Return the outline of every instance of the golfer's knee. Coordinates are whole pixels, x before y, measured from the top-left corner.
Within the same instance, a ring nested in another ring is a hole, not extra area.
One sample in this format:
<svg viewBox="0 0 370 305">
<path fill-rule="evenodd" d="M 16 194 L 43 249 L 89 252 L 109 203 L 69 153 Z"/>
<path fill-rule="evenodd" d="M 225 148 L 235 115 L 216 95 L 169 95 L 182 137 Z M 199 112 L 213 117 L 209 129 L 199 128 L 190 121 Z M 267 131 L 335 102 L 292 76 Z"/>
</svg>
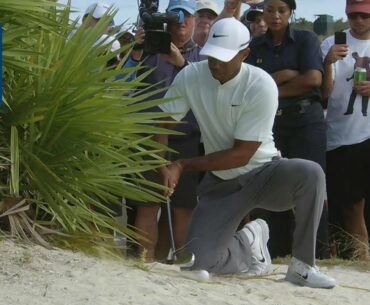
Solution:
<svg viewBox="0 0 370 305">
<path fill-rule="evenodd" d="M 296 165 L 295 171 L 301 181 L 302 181 L 306 184 L 315 185 L 320 185 L 324 187 L 325 185 L 325 175 L 323 170 L 319 164 L 315 162 L 308 160 L 296 159 L 296 162 L 295 167 Z"/>
</svg>

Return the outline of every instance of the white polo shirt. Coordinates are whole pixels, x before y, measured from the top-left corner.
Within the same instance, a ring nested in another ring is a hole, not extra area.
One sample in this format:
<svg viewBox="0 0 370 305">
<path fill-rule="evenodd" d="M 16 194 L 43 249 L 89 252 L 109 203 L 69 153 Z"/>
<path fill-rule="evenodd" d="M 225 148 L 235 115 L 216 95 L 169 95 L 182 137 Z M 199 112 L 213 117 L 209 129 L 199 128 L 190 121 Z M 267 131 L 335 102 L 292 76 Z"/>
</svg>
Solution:
<svg viewBox="0 0 370 305">
<path fill-rule="evenodd" d="M 201 130 L 206 154 L 233 148 L 235 139 L 247 141 L 256 141 L 261 142 L 260 146 L 246 166 L 227 170 L 212 172 L 223 180 L 231 179 L 248 172 L 268 162 L 278 154 L 273 141 L 272 128 L 278 104 L 278 89 L 273 79 L 265 72 L 259 68 L 243 63 L 240 72 L 233 79 L 221 85 L 219 81 L 213 78 L 208 67 L 207 60 L 190 64 L 177 75 L 166 94 L 166 98 L 176 98 L 176 100 L 160 105 L 161 109 L 166 112 L 175 113 L 172 117 L 177 121 L 181 120 L 189 109 L 193 111 Z"/>
</svg>

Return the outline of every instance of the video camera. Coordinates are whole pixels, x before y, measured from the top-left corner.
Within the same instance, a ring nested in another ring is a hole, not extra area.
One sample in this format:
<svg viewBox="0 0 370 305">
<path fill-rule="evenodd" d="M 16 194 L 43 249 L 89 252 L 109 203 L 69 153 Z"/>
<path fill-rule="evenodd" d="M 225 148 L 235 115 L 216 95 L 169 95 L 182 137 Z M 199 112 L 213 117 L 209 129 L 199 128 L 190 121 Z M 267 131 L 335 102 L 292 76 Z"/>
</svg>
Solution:
<svg viewBox="0 0 370 305">
<path fill-rule="evenodd" d="M 150 54 L 162 53 L 169 54 L 170 52 L 171 39 L 171 35 L 164 30 L 164 24 L 171 23 L 176 23 L 180 24 L 184 22 L 184 14 L 182 11 L 176 12 L 170 12 L 160 13 L 158 12 L 159 0 L 141 0 L 139 8 L 139 16 L 143 24 L 145 32 L 144 51 Z"/>
</svg>

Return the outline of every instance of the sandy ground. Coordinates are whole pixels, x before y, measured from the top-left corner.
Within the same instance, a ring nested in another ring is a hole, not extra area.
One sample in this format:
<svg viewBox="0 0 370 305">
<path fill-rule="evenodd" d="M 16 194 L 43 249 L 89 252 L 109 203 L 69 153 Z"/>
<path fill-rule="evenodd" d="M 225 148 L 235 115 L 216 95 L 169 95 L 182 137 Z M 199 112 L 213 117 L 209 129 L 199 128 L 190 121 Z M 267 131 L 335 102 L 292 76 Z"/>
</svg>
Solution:
<svg viewBox="0 0 370 305">
<path fill-rule="evenodd" d="M 339 266 L 321 269 L 337 279 L 338 286 L 330 290 L 298 287 L 283 281 L 286 265 L 274 265 L 274 274 L 268 277 L 251 279 L 240 277 L 213 277 L 207 282 L 200 282 L 186 278 L 176 267 L 157 263 L 148 265 L 148 271 L 140 269 L 131 261 L 116 261 L 87 257 L 82 254 L 59 250 L 47 250 L 38 246 L 21 245 L 9 240 L 1 240 L 0 245 L 0 304 L 9 305 L 60 305 L 107 304 L 111 305 L 126 304 L 150 305 L 217 304 L 228 304 L 237 305 L 242 304 L 287 305 L 291 304 L 308 305 L 324 304 L 343 305 L 370 304 L 370 272 L 363 272 L 348 268 Z"/>
</svg>

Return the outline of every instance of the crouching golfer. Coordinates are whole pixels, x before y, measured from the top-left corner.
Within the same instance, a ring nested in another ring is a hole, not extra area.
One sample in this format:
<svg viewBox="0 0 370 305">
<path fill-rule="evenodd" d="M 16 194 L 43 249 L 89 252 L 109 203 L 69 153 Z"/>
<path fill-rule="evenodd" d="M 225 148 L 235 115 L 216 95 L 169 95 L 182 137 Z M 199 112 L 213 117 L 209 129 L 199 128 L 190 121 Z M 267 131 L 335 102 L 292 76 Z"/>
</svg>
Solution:
<svg viewBox="0 0 370 305">
<path fill-rule="evenodd" d="M 201 54 L 208 56 L 208 60 L 188 65 L 177 75 L 166 96 L 175 100 L 160 106 L 163 111 L 171 113 L 172 118 L 180 122 L 188 110 L 192 110 L 199 124 L 204 142 L 206 156 L 177 160 L 161 170 L 164 185 L 171 189 L 170 196 L 184 171 L 206 171 L 207 173 L 198 188 L 199 203 L 193 213 L 186 244 L 187 249 L 195 254 L 193 269 L 204 269 L 213 273 L 221 274 L 244 273 L 248 275 L 263 275 L 269 273 L 271 266 L 271 261 L 267 246 L 269 231 L 267 224 L 263 220 L 258 219 L 248 224 L 241 230 L 236 232 L 238 225 L 245 215 L 255 208 L 260 208 L 275 211 L 282 211 L 295 208 L 296 227 L 294 232 L 293 255 L 286 277 L 289 282 L 316 288 L 330 288 L 335 286 L 335 280 L 321 273 L 315 266 L 315 239 L 324 200 L 325 188 L 324 174 L 320 166 L 313 162 L 299 159 L 286 159 L 280 158 L 273 141 L 272 128 L 278 102 L 278 90 L 272 78 L 261 69 L 242 63 L 249 53 L 248 43 L 250 38 L 247 28 L 234 18 L 224 18 L 214 24 Z M 166 144 L 166 136 L 158 136 L 157 140 Z"/>
</svg>

